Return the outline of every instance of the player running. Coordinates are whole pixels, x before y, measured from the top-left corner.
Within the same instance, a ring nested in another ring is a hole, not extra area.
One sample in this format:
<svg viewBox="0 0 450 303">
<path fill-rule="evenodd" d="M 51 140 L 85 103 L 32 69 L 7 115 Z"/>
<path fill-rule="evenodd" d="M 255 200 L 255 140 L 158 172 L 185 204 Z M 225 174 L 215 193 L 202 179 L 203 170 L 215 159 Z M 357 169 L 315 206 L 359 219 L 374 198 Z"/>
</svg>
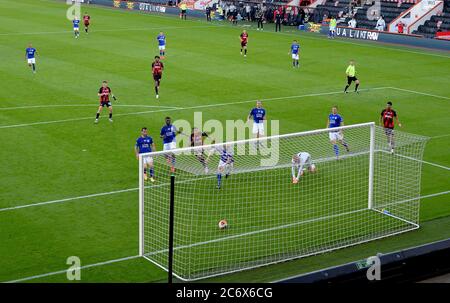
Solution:
<svg viewBox="0 0 450 303">
<path fill-rule="evenodd" d="M 294 69 L 295 67 L 299 68 L 299 54 L 300 46 L 297 40 L 293 40 L 293 42 L 291 46 L 291 49 L 289 53 L 290 54 L 292 55 L 293 65 Z"/>
<path fill-rule="evenodd" d="M 173 124 L 172 126 L 171 118 L 166 116 L 165 120 L 165 124 L 161 129 L 160 134 L 160 138 L 164 139 L 163 140 L 163 150 L 166 151 L 176 149 L 176 135 L 181 133 L 181 130 L 177 130 L 177 129 Z M 167 154 L 166 157 L 167 162 L 170 164 L 171 168 L 171 172 L 175 172 L 175 155 L 173 154 Z"/>
<path fill-rule="evenodd" d="M 89 27 L 90 23 L 90 17 L 87 12 L 86 12 L 83 17 L 84 29 L 86 34 L 88 34 Z"/>
<path fill-rule="evenodd" d="M 380 118 L 380 124 L 384 127 L 384 131 L 387 137 L 387 141 L 389 145 L 390 151 L 392 153 L 394 153 L 395 144 L 394 137 L 394 125 L 395 127 L 394 119 L 394 117 L 396 122 L 399 127 L 403 126 L 401 125 L 399 121 L 398 116 L 395 110 L 392 109 L 392 102 L 388 101 L 390 102 L 387 102 L 386 108 L 382 110 Z"/>
<path fill-rule="evenodd" d="M 351 60 L 346 70 L 347 80 L 347 84 L 344 90 L 344 93 L 348 93 L 347 90 L 350 86 L 353 81 L 355 82 L 355 88 L 354 92 L 357 93 L 358 93 L 359 81 L 356 76 L 355 65 L 355 64 L 354 60 Z"/>
<path fill-rule="evenodd" d="M 192 132 L 190 138 L 192 147 L 198 146 L 202 146 L 204 143 L 204 138 L 208 138 L 209 137 L 207 133 L 206 132 L 202 132 L 196 127 L 191 130 L 193 131 Z M 209 170 L 208 165 L 208 159 L 205 155 L 205 150 L 203 149 L 198 149 L 194 151 L 194 153 L 196 157 L 204 168 L 205 174 L 208 174 Z M 214 143 L 214 140 L 212 140 L 212 143 Z"/>
<path fill-rule="evenodd" d="M 247 124 L 250 119 L 254 120 L 253 121 L 253 127 L 252 132 L 255 138 L 260 138 L 264 136 L 264 122 L 266 119 L 266 110 L 262 107 L 262 103 L 259 99 L 256 103 L 256 107 L 251 110 L 247 118 Z M 257 149 L 259 146 L 259 142 L 257 142 Z"/>
<path fill-rule="evenodd" d="M 347 152 L 351 152 L 350 151 L 348 144 L 344 141 L 344 138 L 342 130 L 338 130 L 340 131 L 332 131 L 329 133 L 329 137 L 331 144 L 333 144 L 334 151 L 337 159 L 339 159 L 339 148 L 337 144 L 337 142 L 339 142 L 345 147 Z M 338 114 L 338 110 L 336 105 L 332 107 L 332 112 L 328 117 L 326 128 L 336 128 L 342 126 L 344 126 L 344 121 L 341 115 Z"/>
<path fill-rule="evenodd" d="M 159 53 L 162 60 L 163 59 L 165 58 L 166 38 L 166 37 L 163 32 L 160 32 L 158 36 L 157 37 L 158 45 L 159 49 Z"/>
<path fill-rule="evenodd" d="M 75 38 L 78 38 L 80 34 L 79 30 L 79 26 L 80 20 L 76 17 L 72 20 L 73 26 L 73 27 Z"/>
<path fill-rule="evenodd" d="M 162 76 L 162 73 L 164 69 L 164 64 L 160 61 L 160 57 L 159 56 L 155 56 L 155 60 L 152 64 L 152 72 L 155 85 L 155 91 L 157 100 L 159 97 L 159 88 Z"/>
<path fill-rule="evenodd" d="M 135 147 L 135 151 L 136 159 L 139 159 L 139 154 L 148 153 L 157 150 L 154 143 L 152 137 L 148 136 L 148 131 L 146 127 L 141 128 L 141 135 L 136 141 Z M 155 182 L 154 176 L 154 172 L 153 157 L 147 155 L 143 156 L 144 172 L 144 180 L 146 181 L 148 180 L 147 171 L 149 171 L 150 177 L 150 182 Z"/>
<path fill-rule="evenodd" d="M 220 153 L 220 158 L 217 171 L 217 188 L 220 189 L 221 187 L 222 178 L 222 174 L 225 173 L 225 178 L 228 178 L 231 173 L 232 169 L 233 169 L 234 163 L 233 151 L 224 144 L 223 147 L 219 147 L 215 150 Z"/>
<path fill-rule="evenodd" d="M 116 101 L 116 97 L 112 94 L 112 91 L 108 85 L 108 83 L 106 80 L 102 82 L 102 86 L 100 88 L 98 92 L 98 96 L 100 97 L 100 102 L 94 123 L 96 124 L 99 122 L 99 118 L 100 114 L 102 111 L 103 107 L 107 107 L 109 111 L 109 121 L 113 123 L 112 116 L 112 105 L 110 99 L 110 95 Z"/>
<path fill-rule="evenodd" d="M 36 72 L 36 60 L 37 50 L 34 48 L 33 47 L 31 43 L 30 43 L 26 49 L 26 58 L 28 66 L 31 68 L 33 73 L 35 74 Z"/>
<path fill-rule="evenodd" d="M 247 48 L 248 38 L 248 34 L 246 30 L 243 30 L 243 31 L 240 35 L 241 48 L 240 53 L 242 55 L 244 50 L 244 57 L 248 56 L 247 55 Z"/>
<path fill-rule="evenodd" d="M 305 152 L 300 152 L 292 156 L 292 169 L 291 167 L 292 174 L 292 182 L 293 184 L 297 184 L 300 179 L 300 177 L 304 175 L 303 168 L 307 169 L 309 172 L 313 173 L 317 170 L 315 166 L 312 162 L 311 156 L 309 153 Z"/>
</svg>

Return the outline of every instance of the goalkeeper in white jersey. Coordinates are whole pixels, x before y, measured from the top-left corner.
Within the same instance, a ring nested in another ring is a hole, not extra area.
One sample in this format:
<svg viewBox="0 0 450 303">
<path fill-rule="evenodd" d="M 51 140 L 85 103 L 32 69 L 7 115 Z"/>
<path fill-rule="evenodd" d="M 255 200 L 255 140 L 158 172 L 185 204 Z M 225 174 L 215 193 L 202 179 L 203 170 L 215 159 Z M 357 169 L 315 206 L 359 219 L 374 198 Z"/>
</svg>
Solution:
<svg viewBox="0 0 450 303">
<path fill-rule="evenodd" d="M 312 173 L 316 171 L 316 167 L 315 166 L 312 162 L 311 156 L 309 153 L 305 152 L 300 152 L 292 156 L 292 183 L 297 184 L 301 176 L 304 174 L 303 169 L 307 169 L 308 171 Z"/>
</svg>

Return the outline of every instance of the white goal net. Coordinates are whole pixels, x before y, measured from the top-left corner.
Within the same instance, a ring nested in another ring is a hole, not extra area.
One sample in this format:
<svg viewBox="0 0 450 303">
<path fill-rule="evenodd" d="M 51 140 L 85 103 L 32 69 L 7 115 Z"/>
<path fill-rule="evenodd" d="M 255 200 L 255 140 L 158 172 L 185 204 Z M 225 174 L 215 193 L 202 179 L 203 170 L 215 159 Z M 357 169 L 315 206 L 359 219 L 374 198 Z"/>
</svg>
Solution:
<svg viewBox="0 0 450 303">
<path fill-rule="evenodd" d="M 156 152 L 140 155 L 140 201 L 139 220 L 140 255 L 166 270 L 168 265 L 170 180 L 174 174 L 174 225 L 173 270 L 175 276 L 183 280 L 196 280 L 325 252 L 412 230 L 419 227 L 419 201 L 422 157 L 427 138 L 398 131 L 395 132 L 395 150 L 392 154 L 384 129 L 368 123 L 337 128 L 349 150 L 341 142 L 337 142 L 338 152 L 329 139 L 335 135 L 326 129 L 268 137 L 261 140 L 254 139 Z M 144 162 L 154 164 L 146 169 L 148 180 L 144 180 Z M 154 178 L 154 182 L 150 181 L 150 172 Z"/>
</svg>

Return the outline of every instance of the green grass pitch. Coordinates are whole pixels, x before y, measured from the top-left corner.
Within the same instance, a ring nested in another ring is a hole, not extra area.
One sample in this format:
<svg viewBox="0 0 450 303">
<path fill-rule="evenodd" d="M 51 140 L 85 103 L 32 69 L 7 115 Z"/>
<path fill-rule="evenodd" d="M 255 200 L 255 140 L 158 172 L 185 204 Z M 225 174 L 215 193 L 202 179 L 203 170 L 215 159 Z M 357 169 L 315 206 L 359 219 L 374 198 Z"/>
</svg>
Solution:
<svg viewBox="0 0 450 303">
<path fill-rule="evenodd" d="M 280 120 L 281 134 L 323 128 L 330 106 L 337 104 L 347 124 L 375 121 L 386 101 L 393 101 L 405 131 L 431 137 L 425 152 L 421 188 L 421 228 L 413 232 L 324 254 L 211 279 L 207 281 L 270 281 L 305 272 L 364 258 L 379 252 L 386 252 L 450 237 L 449 168 L 450 129 L 449 118 L 450 86 L 450 54 L 339 39 L 332 41 L 323 36 L 295 31 L 275 34 L 269 26 L 263 33 L 249 28 L 249 53 L 246 59 L 239 55 L 239 34 L 242 28 L 222 23 L 208 23 L 194 19 L 185 21 L 169 16 L 143 14 L 93 6 L 84 8 L 92 17 L 91 33 L 74 40 L 70 21 L 65 17 L 68 6 L 62 1 L 0 0 L 0 168 L 0 282 L 35 277 L 28 282 L 66 282 L 67 256 L 80 256 L 83 266 L 95 264 L 82 271 L 82 282 L 139 282 L 164 281 L 167 273 L 145 260 L 138 258 L 138 221 L 137 162 L 134 157 L 133 146 L 141 126 L 147 126 L 156 139 L 165 116 L 192 121 L 194 111 L 203 111 L 203 119 L 244 119 L 256 99 L 262 98 L 269 118 Z M 159 100 L 155 101 L 150 66 L 153 56 L 158 53 L 155 37 L 161 29 L 168 36 L 167 55 Z M 98 125 L 93 125 L 97 104 L 97 88 L 106 78 L 120 102 L 114 105 L 114 124 L 109 124 L 105 111 Z M 355 59 L 362 90 L 359 95 L 341 93 L 345 84 L 344 72 L 349 59 Z M 37 74 L 33 75 L 25 62 L 24 51 L 30 41 L 38 49 Z M 293 70 L 288 50 L 294 37 L 301 42 L 301 68 Z M 161 149 L 162 142 L 157 138 L 157 148 Z"/>
</svg>

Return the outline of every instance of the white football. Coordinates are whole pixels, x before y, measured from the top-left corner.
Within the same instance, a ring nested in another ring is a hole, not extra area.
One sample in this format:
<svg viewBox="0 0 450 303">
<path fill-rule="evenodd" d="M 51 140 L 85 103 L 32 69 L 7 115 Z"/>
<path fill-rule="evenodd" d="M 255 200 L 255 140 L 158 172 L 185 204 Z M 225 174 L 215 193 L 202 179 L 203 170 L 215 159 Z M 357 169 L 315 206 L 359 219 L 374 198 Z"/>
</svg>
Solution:
<svg viewBox="0 0 450 303">
<path fill-rule="evenodd" d="M 223 219 L 219 221 L 218 225 L 219 229 L 221 229 L 222 230 L 227 228 L 228 224 L 226 220 L 224 219 Z"/>
</svg>

